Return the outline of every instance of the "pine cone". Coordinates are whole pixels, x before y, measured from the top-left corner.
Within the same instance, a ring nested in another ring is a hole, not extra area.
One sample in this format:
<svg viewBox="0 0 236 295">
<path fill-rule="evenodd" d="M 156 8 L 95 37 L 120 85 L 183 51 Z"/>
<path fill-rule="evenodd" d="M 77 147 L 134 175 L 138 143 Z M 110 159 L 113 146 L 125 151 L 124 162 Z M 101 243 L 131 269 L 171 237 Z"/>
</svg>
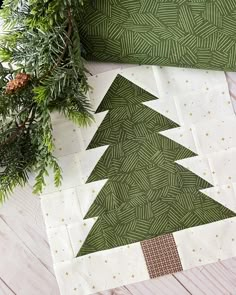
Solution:
<svg viewBox="0 0 236 295">
<path fill-rule="evenodd" d="M 18 73 L 15 78 L 17 80 L 23 81 L 24 82 L 28 82 L 30 78 L 30 75 L 23 73 Z"/>
<path fill-rule="evenodd" d="M 6 92 L 7 94 L 11 94 L 21 89 L 26 86 L 28 82 L 30 79 L 30 75 L 23 73 L 18 73 L 14 79 L 8 82 L 6 88 Z"/>
</svg>

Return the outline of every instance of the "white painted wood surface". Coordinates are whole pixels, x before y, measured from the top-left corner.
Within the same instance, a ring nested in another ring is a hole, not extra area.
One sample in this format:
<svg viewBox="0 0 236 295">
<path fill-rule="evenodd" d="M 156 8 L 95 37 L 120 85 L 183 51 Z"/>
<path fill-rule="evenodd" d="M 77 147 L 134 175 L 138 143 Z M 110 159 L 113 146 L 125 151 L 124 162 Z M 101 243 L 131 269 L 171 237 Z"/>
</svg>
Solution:
<svg viewBox="0 0 236 295">
<path fill-rule="evenodd" d="M 59 295 L 59 291 L 54 273 L 52 267 L 52 262 L 43 219 L 41 214 L 40 201 L 38 197 L 32 195 L 30 186 L 23 189 L 20 188 L 15 191 L 14 196 L 7 201 L 0 209 L 0 295 Z M 100 293 L 96 295 L 178 295 L 192 294 L 195 295 L 236 295 L 236 257 L 232 259 L 183 272 L 139 283 Z M 89 67 L 90 72 L 94 74 L 117 67 L 116 64 L 104 65 L 92 63 Z M 229 74 L 231 81 L 236 81 L 236 73 Z M 233 88 L 236 82 L 231 82 Z M 121 67 L 127 67 L 125 64 Z"/>
</svg>

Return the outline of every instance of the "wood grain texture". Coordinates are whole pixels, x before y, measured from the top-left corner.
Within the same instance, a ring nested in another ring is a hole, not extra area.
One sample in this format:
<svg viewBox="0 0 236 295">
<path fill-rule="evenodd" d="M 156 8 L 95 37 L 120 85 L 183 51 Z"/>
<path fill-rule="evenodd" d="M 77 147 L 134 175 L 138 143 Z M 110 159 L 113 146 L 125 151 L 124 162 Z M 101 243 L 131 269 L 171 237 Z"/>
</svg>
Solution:
<svg viewBox="0 0 236 295">
<path fill-rule="evenodd" d="M 0 250 L 1 254 L 0 273 L 0 294 L 14 294 L 25 295 L 42 294 L 57 295 L 59 292 L 52 266 L 52 262 L 51 258 L 44 225 L 41 213 L 40 202 L 39 198 L 31 194 L 31 189 L 27 187 L 25 188 L 16 190 L 13 197 L 8 200 L 0 210 Z"/>
<path fill-rule="evenodd" d="M 226 77 L 228 82 L 229 88 L 229 90 L 231 97 L 235 112 L 236 112 L 236 72 L 228 72 L 227 74 L 226 72 Z"/>
<path fill-rule="evenodd" d="M 1 255 L 0 266 L 0 295 L 59 295 L 59 291 L 53 269 L 49 246 L 47 240 L 46 231 L 41 212 L 40 201 L 38 197 L 32 195 L 30 186 L 23 189 L 17 189 L 12 197 L 0 209 L 0 251 Z M 98 293 L 95 295 L 185 295 L 189 294 L 198 295 L 236 295 L 236 257 L 229 260 L 167 276 L 119 288 Z M 103 64 L 92 63 L 87 66 L 92 74 L 96 74 L 119 67 L 129 67 L 132 65 Z M 231 82 L 231 92 L 236 91 L 236 73 L 230 73 L 229 76 L 235 82 Z"/>
<path fill-rule="evenodd" d="M 7 285 L 7 283 L 3 281 L 4 280 L 0 278 L 0 294 L 5 295 L 12 295 L 16 294 L 11 288 L 11 287 Z"/>
</svg>

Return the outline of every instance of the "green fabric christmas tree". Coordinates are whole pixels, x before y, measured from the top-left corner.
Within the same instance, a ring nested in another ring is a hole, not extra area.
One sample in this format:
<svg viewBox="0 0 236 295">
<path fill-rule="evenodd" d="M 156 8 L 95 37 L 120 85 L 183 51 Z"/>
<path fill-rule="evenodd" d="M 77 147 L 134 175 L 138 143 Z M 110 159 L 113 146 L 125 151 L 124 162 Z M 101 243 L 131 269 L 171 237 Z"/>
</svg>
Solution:
<svg viewBox="0 0 236 295">
<path fill-rule="evenodd" d="M 152 238 L 157 236 L 235 216 L 231 211 L 202 193 L 198 190 L 210 187 L 209 183 L 185 168 L 174 162 L 195 155 L 194 153 L 177 143 L 163 136 L 158 132 L 179 126 L 154 110 L 141 103 L 155 99 L 155 97 L 121 76 L 117 76 L 97 110 L 97 112 L 109 111 L 94 136 L 88 148 L 94 148 L 105 145 L 110 145 L 98 162 L 87 181 L 90 182 L 108 179 L 87 213 L 86 218 L 99 217 L 87 237 L 78 254 L 79 256 L 128 244 Z"/>
</svg>

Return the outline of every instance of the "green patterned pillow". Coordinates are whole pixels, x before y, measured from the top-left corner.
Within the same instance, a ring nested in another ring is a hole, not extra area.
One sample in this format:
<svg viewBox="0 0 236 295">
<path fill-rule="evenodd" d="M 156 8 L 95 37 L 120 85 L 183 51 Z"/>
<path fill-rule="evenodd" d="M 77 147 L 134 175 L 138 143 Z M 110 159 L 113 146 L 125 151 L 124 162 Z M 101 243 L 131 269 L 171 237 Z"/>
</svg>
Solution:
<svg viewBox="0 0 236 295">
<path fill-rule="evenodd" d="M 236 71 L 236 0 L 92 0 L 87 0 L 84 6 L 84 10 L 80 16 L 80 27 L 81 41 L 85 50 L 87 59 L 102 61 L 118 62 L 175 66 Z"/>
</svg>

